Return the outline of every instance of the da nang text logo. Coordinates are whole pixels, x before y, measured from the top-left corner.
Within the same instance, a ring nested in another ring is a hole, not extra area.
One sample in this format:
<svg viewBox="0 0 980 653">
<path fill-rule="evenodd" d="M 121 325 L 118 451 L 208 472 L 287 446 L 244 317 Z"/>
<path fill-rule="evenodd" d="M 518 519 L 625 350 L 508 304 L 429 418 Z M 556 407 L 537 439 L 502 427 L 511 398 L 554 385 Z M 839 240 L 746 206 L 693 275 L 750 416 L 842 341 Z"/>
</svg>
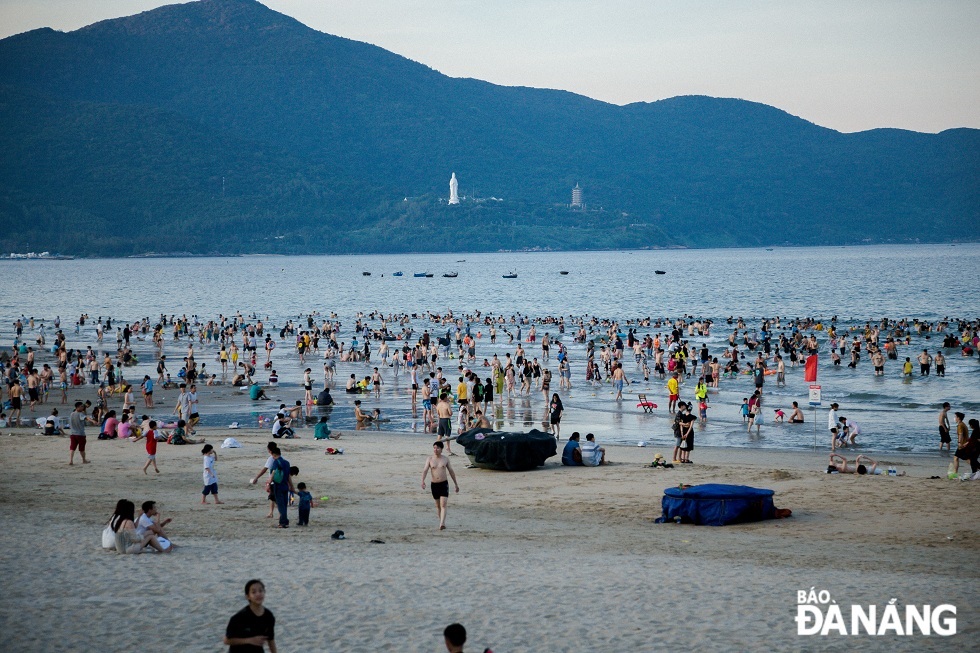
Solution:
<svg viewBox="0 0 980 653">
<path fill-rule="evenodd" d="M 956 607 L 949 604 L 942 604 L 934 607 L 930 605 L 904 605 L 902 610 L 894 597 L 885 605 L 851 605 L 846 612 L 831 596 L 827 590 L 817 590 L 812 586 L 809 590 L 797 590 L 797 635 L 827 635 L 831 633 L 842 635 L 897 635 L 902 636 L 927 635 L 951 636 L 956 634 Z"/>
</svg>

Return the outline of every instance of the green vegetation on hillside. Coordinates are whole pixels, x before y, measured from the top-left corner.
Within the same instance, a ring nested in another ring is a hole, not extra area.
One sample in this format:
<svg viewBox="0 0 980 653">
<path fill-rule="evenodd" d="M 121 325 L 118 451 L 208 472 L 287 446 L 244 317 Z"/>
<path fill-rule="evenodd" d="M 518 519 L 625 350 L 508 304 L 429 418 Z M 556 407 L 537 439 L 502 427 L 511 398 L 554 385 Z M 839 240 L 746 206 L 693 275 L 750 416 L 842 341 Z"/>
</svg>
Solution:
<svg viewBox="0 0 980 653">
<path fill-rule="evenodd" d="M 568 249 L 975 240 L 980 208 L 980 131 L 963 129 L 934 135 L 888 130 L 841 135 L 769 107 L 739 100 L 689 97 L 618 107 L 566 92 L 496 86 L 476 80 L 454 79 L 373 46 L 319 33 L 252 0 L 205 0 L 100 23 L 68 34 L 39 29 L 0 42 L 0 251 L 46 250 L 83 255 L 126 255 L 150 252 L 236 253 L 389 252 L 539 248 Z M 449 174 L 455 170 L 466 198 L 458 207 L 444 204 Z M 589 210 L 567 209 L 573 184 L 582 185 Z"/>
</svg>

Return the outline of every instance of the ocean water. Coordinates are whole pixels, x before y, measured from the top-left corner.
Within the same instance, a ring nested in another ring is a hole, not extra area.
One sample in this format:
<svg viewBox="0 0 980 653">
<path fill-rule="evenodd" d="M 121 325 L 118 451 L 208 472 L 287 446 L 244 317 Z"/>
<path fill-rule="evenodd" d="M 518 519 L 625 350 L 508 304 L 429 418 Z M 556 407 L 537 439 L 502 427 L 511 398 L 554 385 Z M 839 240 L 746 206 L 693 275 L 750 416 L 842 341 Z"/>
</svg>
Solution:
<svg viewBox="0 0 980 653">
<path fill-rule="evenodd" d="M 883 317 L 934 321 L 944 317 L 978 319 L 980 244 L 944 245 L 699 250 L 337 256 L 0 261 L 0 344 L 13 344 L 13 322 L 18 316 L 33 317 L 51 336 L 55 316 L 60 316 L 70 347 L 95 346 L 94 320 L 112 316 L 114 324 L 167 314 L 198 316 L 202 321 L 233 313 L 255 314 L 276 327 L 314 311 L 325 317 L 335 312 L 342 323 L 342 339 L 350 342 L 357 313 L 414 314 L 413 329 L 446 332 L 426 319 L 428 313 L 523 315 L 532 319 L 565 316 L 574 388 L 561 394 L 566 408 L 561 433 L 594 432 L 601 442 L 645 443 L 668 455 L 672 441 L 663 380 L 644 382 L 628 355 L 624 367 L 632 382 L 624 401 L 614 403 L 609 385 L 594 387 L 584 381 L 584 346 L 572 342 L 571 319 L 586 316 L 615 319 L 699 317 L 715 321 L 711 336 L 691 338 L 718 356 L 727 345 L 729 316 L 743 317 L 752 329 L 764 317 L 838 319 L 839 326 L 856 327 Z M 826 408 L 832 400 L 841 404 L 840 413 L 861 424 L 861 451 L 932 451 L 938 448 L 936 415 L 943 400 L 974 418 L 980 410 L 980 361 L 948 351 L 947 377 L 901 379 L 900 362 L 887 361 L 885 377 L 874 377 L 866 354 L 856 370 L 831 367 L 824 334 L 820 333 L 823 406 L 813 417 L 801 368 L 789 369 L 785 389 L 767 381 L 765 406 L 787 410 L 794 399 L 806 408 L 806 425 L 773 425 L 770 411 L 758 437 L 745 431 L 738 408 L 754 387 L 749 377 L 725 379 L 710 397 L 709 423 L 696 436 L 697 445 L 793 449 L 827 445 Z M 367 408 L 380 407 L 388 420 L 381 428 L 422 432 L 421 420 L 411 414 L 408 377 L 394 378 L 389 368 L 380 400 L 364 398 Z M 545 403 L 540 391 L 530 396 L 503 400 L 491 415 L 499 429 L 541 428 Z M 206 399 L 213 389 L 201 388 L 203 424 L 217 426 L 235 421 L 254 426 L 270 412 L 239 397 L 210 410 Z M 271 394 L 288 405 L 301 398 L 301 372 L 308 364 L 321 379 L 319 361 L 301 365 L 292 348 L 280 346 L 273 357 L 283 383 Z M 352 429 L 352 400 L 343 394 L 342 383 L 352 372 L 362 376 L 371 369 L 363 363 L 338 363 L 338 407 L 329 415 L 333 429 Z M 155 362 L 149 340 L 133 343 L 142 364 L 124 371 L 131 381 L 152 373 Z M 499 327 L 498 343 L 478 340 L 478 361 L 513 350 Z M 941 344 L 934 335 L 899 348 L 900 360 Z M 216 346 L 197 346 L 199 359 L 217 373 Z M 168 338 L 165 352 L 173 363 L 186 352 L 186 340 L 175 343 Z M 639 391 L 660 405 L 651 416 L 635 408 Z M 74 324 L 82 312 L 92 319 L 75 335 Z M 693 398 L 693 378 L 682 388 L 682 398 Z M 115 336 L 108 334 L 102 347 L 115 351 Z M 530 356 L 540 355 L 540 345 L 524 343 Z M 444 370 L 455 370 L 458 361 L 441 360 Z M 556 334 L 556 327 L 539 325 L 538 332 Z M 638 328 L 640 336 L 668 329 Z M 415 272 L 432 272 L 434 278 L 414 278 Z M 455 279 L 442 278 L 445 272 L 459 272 Z M 517 279 L 501 278 L 512 271 Z"/>
</svg>

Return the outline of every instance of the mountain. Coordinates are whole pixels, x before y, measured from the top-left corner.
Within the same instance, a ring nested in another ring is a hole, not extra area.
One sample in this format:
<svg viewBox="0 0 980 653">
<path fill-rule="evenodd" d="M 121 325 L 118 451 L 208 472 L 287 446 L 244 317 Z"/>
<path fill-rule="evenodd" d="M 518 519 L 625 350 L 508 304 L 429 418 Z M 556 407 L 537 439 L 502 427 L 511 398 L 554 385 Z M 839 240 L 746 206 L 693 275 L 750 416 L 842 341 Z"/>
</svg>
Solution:
<svg viewBox="0 0 980 653">
<path fill-rule="evenodd" d="M 45 250 L 92 255 L 124 255 L 153 251 L 210 253 L 492 250 L 531 247 L 566 249 L 971 240 L 980 221 L 980 130 L 956 129 L 933 135 L 886 129 L 844 135 L 755 102 L 692 96 L 619 107 L 563 91 L 498 86 L 474 79 L 456 79 L 374 46 L 318 32 L 251 0 L 203 0 L 98 23 L 67 34 L 44 28 L 0 40 L 0 246 L 0 251 Z M 465 199 L 458 207 L 444 204 L 450 171 L 458 175 Z M 567 208 L 575 182 L 585 190 L 586 210 Z"/>
</svg>

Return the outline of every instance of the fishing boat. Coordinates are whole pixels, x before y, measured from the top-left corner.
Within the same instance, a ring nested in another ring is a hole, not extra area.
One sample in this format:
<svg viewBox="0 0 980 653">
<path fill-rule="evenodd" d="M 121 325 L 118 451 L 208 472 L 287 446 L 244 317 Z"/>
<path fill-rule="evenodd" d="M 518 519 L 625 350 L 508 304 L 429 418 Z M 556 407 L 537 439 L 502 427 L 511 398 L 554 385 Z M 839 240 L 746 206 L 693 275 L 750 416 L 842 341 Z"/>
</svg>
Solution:
<svg viewBox="0 0 980 653">
<path fill-rule="evenodd" d="M 666 273 L 666 271 L 660 270 L 655 270 L 655 274 L 660 275 L 665 275 Z"/>
<path fill-rule="evenodd" d="M 558 273 L 561 275 L 568 275 L 569 273 L 569 271 L 563 270 Z"/>
<path fill-rule="evenodd" d="M 502 278 L 509 279 L 513 279 L 518 277 L 516 276 L 518 276 L 516 272 L 511 272 L 511 273 L 503 275 L 502 274 Z"/>
<path fill-rule="evenodd" d="M 362 274 L 362 276 L 371 276 L 372 273 L 368 271 L 363 271 Z"/>
<path fill-rule="evenodd" d="M 453 271 L 455 272 L 444 273 L 442 276 L 445 278 L 455 278 L 458 276 L 458 272 Z"/>
<path fill-rule="evenodd" d="M 417 278 L 431 278 L 435 275 L 433 273 L 423 272 L 421 273 L 414 273 L 413 276 Z"/>
<path fill-rule="evenodd" d="M 399 277 L 403 276 L 403 272 L 401 271 L 395 271 L 392 276 Z"/>
</svg>

